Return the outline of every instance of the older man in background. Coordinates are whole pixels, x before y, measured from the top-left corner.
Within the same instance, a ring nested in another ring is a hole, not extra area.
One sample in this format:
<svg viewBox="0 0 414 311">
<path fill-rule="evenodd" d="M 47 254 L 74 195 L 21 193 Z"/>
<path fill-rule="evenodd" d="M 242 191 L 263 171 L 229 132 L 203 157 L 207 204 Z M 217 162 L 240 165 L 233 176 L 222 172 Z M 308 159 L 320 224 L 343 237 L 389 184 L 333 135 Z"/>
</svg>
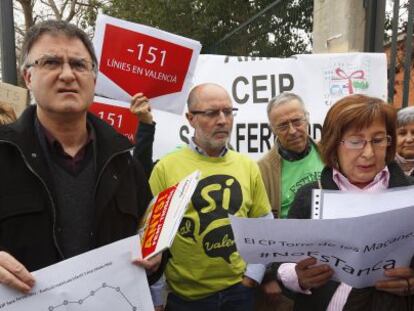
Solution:
<svg viewBox="0 0 414 311">
<path fill-rule="evenodd" d="M 319 179 L 323 165 L 320 158 L 317 146 L 308 135 L 308 113 L 305 108 L 303 101 L 299 96 L 293 93 L 285 92 L 273 98 L 269 103 L 267 107 L 267 112 L 271 129 L 276 137 L 274 146 L 258 163 L 272 207 L 275 218 L 286 218 L 291 204 L 298 189 L 305 184 Z"/>
</svg>

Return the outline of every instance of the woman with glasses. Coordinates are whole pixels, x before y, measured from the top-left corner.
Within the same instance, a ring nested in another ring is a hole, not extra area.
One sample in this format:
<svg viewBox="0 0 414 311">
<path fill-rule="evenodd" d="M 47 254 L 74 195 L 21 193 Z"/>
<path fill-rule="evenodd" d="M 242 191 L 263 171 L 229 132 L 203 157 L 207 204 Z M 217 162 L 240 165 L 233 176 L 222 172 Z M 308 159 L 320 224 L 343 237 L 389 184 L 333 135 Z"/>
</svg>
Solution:
<svg viewBox="0 0 414 311">
<path fill-rule="evenodd" d="M 397 118 L 397 151 L 395 160 L 400 166 L 402 168 L 406 175 L 414 176 L 414 107 L 407 107 L 398 111 Z"/>
<path fill-rule="evenodd" d="M 312 189 L 318 188 L 345 191 L 356 191 L 379 192 L 389 188 L 410 185 L 410 181 L 398 165 L 394 161 L 396 146 L 396 113 L 392 106 L 387 104 L 380 99 L 361 95 L 354 95 L 343 98 L 331 107 L 324 122 L 320 146 L 320 154 L 325 166 L 321 174 L 321 180 L 304 186 L 298 191 L 288 215 L 289 218 L 311 218 L 311 199 Z M 375 287 L 360 289 L 354 289 L 343 283 L 339 283 L 331 280 L 333 273 L 332 269 L 327 265 L 318 264 L 314 258 L 307 258 L 295 264 L 283 264 L 279 267 L 278 274 L 286 286 L 297 293 L 295 301 L 295 310 L 304 310 L 308 311 L 319 310 L 335 311 L 340 310 L 372 310 L 380 311 L 407 310 L 407 303 L 411 304 L 411 297 L 414 287 L 414 271 L 409 267 L 400 267 L 386 271 L 384 275 L 392 279 L 385 279 L 376 283 Z M 410 304 L 408 311 L 412 308 Z"/>
</svg>

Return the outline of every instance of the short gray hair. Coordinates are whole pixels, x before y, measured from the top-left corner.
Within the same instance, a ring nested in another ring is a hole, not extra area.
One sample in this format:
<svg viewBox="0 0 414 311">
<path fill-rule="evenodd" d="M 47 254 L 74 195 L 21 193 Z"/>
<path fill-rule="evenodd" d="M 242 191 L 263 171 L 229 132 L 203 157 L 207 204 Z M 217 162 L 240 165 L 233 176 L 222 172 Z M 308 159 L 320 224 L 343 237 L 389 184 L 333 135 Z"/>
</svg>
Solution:
<svg viewBox="0 0 414 311">
<path fill-rule="evenodd" d="M 407 107 L 399 110 L 397 114 L 397 127 L 405 126 L 406 125 L 412 123 L 414 123 L 414 108 L 413 106 L 411 107 Z"/>
<path fill-rule="evenodd" d="M 51 20 L 47 20 L 38 23 L 32 26 L 28 31 L 25 36 L 24 41 L 21 52 L 21 69 L 22 71 L 27 68 L 27 58 L 30 51 L 33 45 L 38 41 L 40 37 L 46 34 L 54 36 L 59 35 L 63 35 L 69 38 L 75 38 L 80 40 L 83 44 L 87 50 L 91 58 L 94 68 L 94 72 L 97 73 L 97 59 L 92 42 L 91 41 L 85 32 L 78 27 L 65 21 Z"/>
<path fill-rule="evenodd" d="M 271 110 L 276 107 L 281 105 L 286 104 L 294 100 L 297 100 L 300 104 L 303 109 L 303 110 L 307 119 L 309 114 L 305 107 L 305 105 L 301 97 L 298 95 L 294 93 L 290 92 L 284 92 L 272 98 L 269 102 L 267 106 L 267 113 L 269 117 Z"/>
</svg>

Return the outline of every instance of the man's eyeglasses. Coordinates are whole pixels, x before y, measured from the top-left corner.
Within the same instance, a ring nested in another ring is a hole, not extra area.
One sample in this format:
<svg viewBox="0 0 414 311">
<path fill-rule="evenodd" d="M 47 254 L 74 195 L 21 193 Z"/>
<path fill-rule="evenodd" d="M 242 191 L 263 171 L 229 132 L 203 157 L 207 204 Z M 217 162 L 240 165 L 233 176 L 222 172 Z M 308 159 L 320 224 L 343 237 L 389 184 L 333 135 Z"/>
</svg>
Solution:
<svg viewBox="0 0 414 311">
<path fill-rule="evenodd" d="M 298 128 L 302 126 L 307 121 L 306 118 L 295 118 L 282 123 L 274 127 L 275 130 L 282 132 L 287 131 L 290 127 L 290 123 L 294 128 Z"/>
<path fill-rule="evenodd" d="M 66 62 L 63 57 L 55 56 L 44 56 L 31 63 L 26 65 L 26 68 L 33 67 L 37 66 L 39 68 L 46 71 L 51 71 L 62 70 L 65 63 L 68 63 L 72 71 L 79 73 L 88 73 L 95 70 L 95 65 L 93 62 L 80 58 L 71 58 Z"/>
<path fill-rule="evenodd" d="M 343 140 L 341 142 L 347 149 L 356 150 L 360 150 L 364 148 L 368 144 L 366 143 L 371 143 L 372 147 L 375 148 L 379 149 L 384 148 L 390 145 L 392 140 L 391 136 L 387 135 L 388 136 L 376 137 L 375 137 L 370 140 L 363 139 L 359 137 L 350 137 Z"/>
<path fill-rule="evenodd" d="M 221 112 L 223 113 L 226 118 L 232 117 L 236 115 L 238 110 L 238 108 L 225 108 L 223 109 L 215 109 L 199 110 L 195 110 L 189 111 L 190 113 L 195 115 L 199 114 L 211 119 L 219 117 Z"/>
</svg>

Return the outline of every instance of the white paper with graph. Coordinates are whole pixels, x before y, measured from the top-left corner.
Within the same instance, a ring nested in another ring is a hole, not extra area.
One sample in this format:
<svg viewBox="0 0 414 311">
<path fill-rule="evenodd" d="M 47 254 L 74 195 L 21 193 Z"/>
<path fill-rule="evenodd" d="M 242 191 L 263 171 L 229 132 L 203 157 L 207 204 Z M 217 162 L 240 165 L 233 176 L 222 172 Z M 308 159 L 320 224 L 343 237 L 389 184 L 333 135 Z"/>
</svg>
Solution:
<svg viewBox="0 0 414 311">
<path fill-rule="evenodd" d="M 0 311 L 25 311 L 29 310 L 44 311 L 80 311 L 84 310 L 93 311 L 111 310 L 150 311 L 154 310 L 149 289 L 145 270 L 132 264 L 131 260 L 140 254 L 140 242 L 137 235 L 102 247 L 37 271 L 33 273 L 37 283 L 29 295 L 24 295 L 0 284 Z"/>
</svg>

